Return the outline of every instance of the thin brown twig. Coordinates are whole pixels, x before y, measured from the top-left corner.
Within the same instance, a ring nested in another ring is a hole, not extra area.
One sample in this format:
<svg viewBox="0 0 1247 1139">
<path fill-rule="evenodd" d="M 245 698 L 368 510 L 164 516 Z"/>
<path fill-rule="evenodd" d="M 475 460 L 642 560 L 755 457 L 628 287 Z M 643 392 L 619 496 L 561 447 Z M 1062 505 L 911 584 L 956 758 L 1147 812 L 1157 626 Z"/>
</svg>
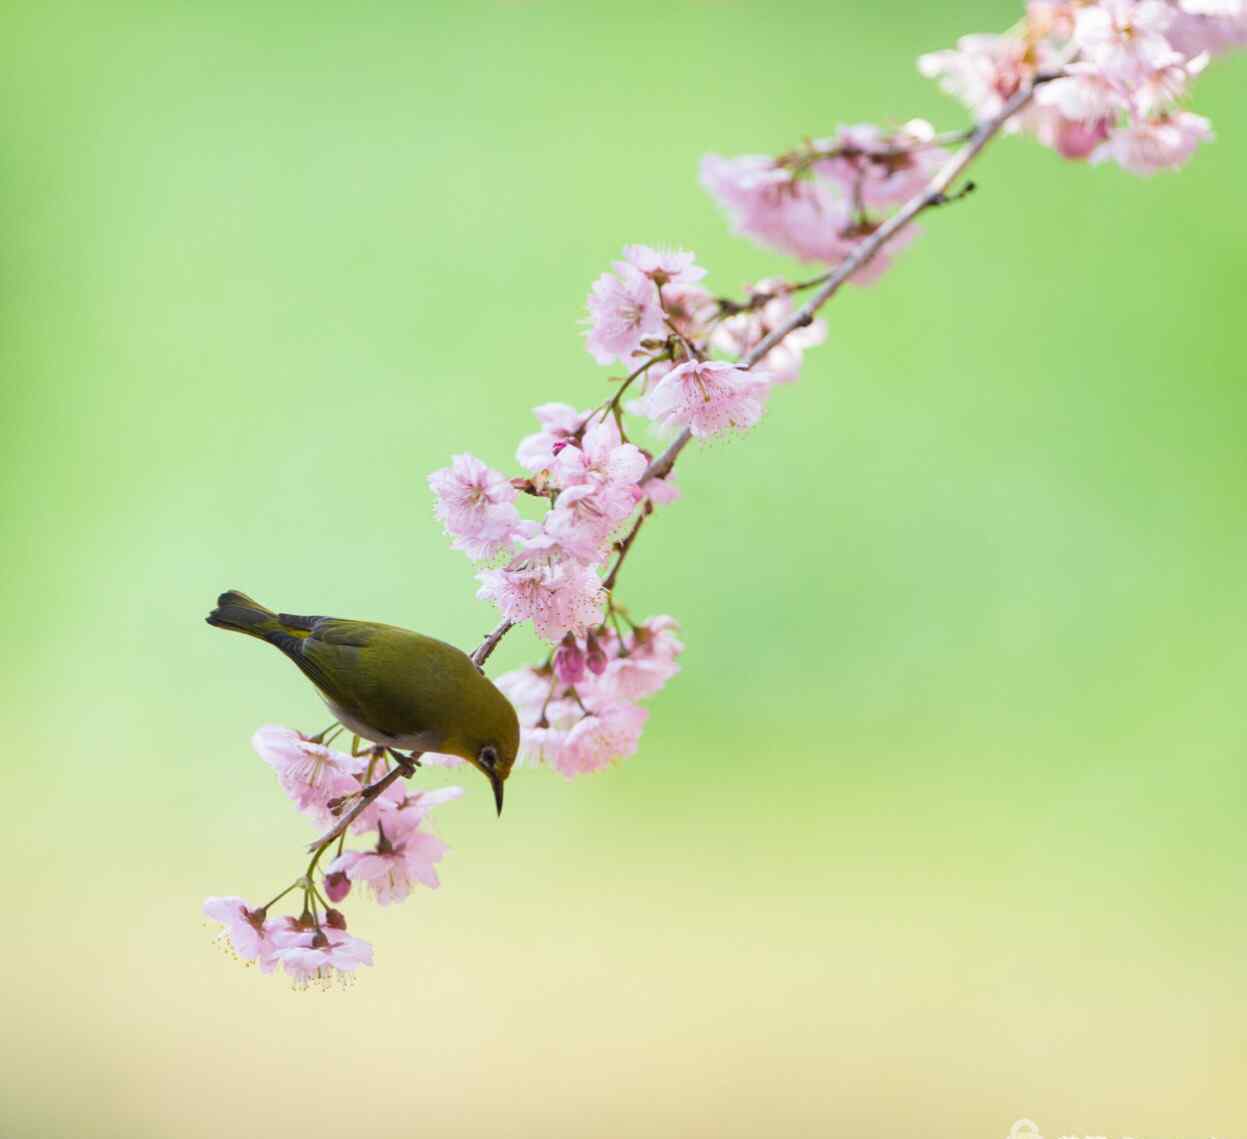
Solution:
<svg viewBox="0 0 1247 1139">
<path fill-rule="evenodd" d="M 308 846 L 308 852 L 316 855 L 346 831 L 354 820 L 382 793 L 401 776 L 413 774 L 418 753 L 413 753 L 409 764 L 397 765 L 375 782 L 362 789 L 357 803 L 327 832 Z"/>
<path fill-rule="evenodd" d="M 508 619 L 503 619 L 486 637 L 480 646 L 472 653 L 470 658 L 478 670 L 483 670 L 483 665 L 509 630 L 513 627 L 514 623 Z"/>
<path fill-rule="evenodd" d="M 720 311 L 714 319 L 717 320 L 755 311 L 763 307 L 772 300 L 816 287 L 825 282 L 829 274 L 825 272 L 811 278 L 797 282 L 778 282 L 773 289 L 751 293 L 746 301 L 738 301 L 729 297 L 719 297 L 714 300 Z"/>
<path fill-rule="evenodd" d="M 624 395 L 634 382 L 650 368 L 660 361 L 671 358 L 671 352 L 667 351 L 651 357 L 623 379 L 619 387 L 611 398 L 606 401 L 589 416 L 586 423 L 592 420 L 597 414 L 602 413 L 602 422 L 606 421 L 606 414 L 616 412 Z"/>
<path fill-rule="evenodd" d="M 645 519 L 648 515 L 648 511 L 643 506 L 641 511 L 632 527 L 624 539 L 618 545 L 618 557 L 613 567 L 603 582 L 603 589 L 609 591 L 613 588 L 621 567 L 629 552 Z"/>
<path fill-rule="evenodd" d="M 838 157 L 885 161 L 889 159 L 904 158 L 921 151 L 954 145 L 965 142 L 973 135 L 974 126 L 939 133 L 928 139 L 916 139 L 910 143 L 864 146 L 851 143 L 840 143 L 824 150 L 814 146 L 793 151 L 779 157 L 776 164 L 800 170 L 815 162 L 833 159 Z"/>
</svg>

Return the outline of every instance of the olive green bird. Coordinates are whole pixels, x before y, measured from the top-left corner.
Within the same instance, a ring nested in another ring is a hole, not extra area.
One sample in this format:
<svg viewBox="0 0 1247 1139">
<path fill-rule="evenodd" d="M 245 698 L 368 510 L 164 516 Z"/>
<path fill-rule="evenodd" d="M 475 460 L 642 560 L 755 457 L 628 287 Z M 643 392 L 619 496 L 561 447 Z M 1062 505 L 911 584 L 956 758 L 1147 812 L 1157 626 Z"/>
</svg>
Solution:
<svg viewBox="0 0 1247 1139">
<path fill-rule="evenodd" d="M 277 646 L 311 680 L 338 721 L 355 734 L 387 749 L 437 752 L 462 757 L 488 777 L 500 815 L 503 802 L 503 787 L 516 758 L 520 736 L 517 714 L 508 700 L 479 670 L 466 653 L 447 643 L 390 625 L 364 621 L 275 613 L 242 593 L 232 590 L 219 596 L 217 606 L 206 619 L 210 625 L 240 632 Z"/>
</svg>

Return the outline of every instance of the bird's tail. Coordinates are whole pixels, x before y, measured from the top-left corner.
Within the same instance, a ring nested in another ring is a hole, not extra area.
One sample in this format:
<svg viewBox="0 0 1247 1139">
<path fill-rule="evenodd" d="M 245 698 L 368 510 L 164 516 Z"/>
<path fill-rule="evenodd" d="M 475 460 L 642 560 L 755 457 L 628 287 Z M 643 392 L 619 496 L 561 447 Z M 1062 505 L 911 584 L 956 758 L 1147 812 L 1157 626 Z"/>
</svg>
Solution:
<svg viewBox="0 0 1247 1139">
<path fill-rule="evenodd" d="M 287 632 L 276 614 L 243 593 L 231 590 L 219 595 L 217 606 L 205 619 L 212 626 L 236 631 L 265 640 L 271 640 L 275 635 Z"/>
</svg>

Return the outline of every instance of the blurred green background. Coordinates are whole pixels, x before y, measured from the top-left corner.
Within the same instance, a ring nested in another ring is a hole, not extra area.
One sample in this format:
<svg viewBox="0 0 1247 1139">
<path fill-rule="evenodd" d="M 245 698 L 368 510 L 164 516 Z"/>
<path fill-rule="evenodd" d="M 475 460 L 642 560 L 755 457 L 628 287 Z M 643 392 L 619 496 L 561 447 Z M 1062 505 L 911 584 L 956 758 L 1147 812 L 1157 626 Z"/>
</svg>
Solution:
<svg viewBox="0 0 1247 1139">
<path fill-rule="evenodd" d="M 656 701 L 640 755 L 608 773 L 569 784 L 547 772 L 518 772 L 499 824 L 482 783 L 442 814 L 444 888 L 387 911 L 355 899 L 352 929 L 377 943 L 378 963 L 349 993 L 301 994 L 219 955 L 198 910 L 209 892 L 264 897 L 297 871 L 307 833 L 247 744 L 261 721 L 318 729 L 326 718 L 308 685 L 277 656 L 201 623 L 218 590 L 236 586 L 287 610 L 385 618 L 471 647 L 494 619 L 433 520 L 424 475 L 462 448 L 506 468 L 535 402 L 599 400 L 605 375 L 584 353 L 577 327 L 589 283 L 630 240 L 692 247 L 721 291 L 792 266 L 731 236 L 695 177 L 702 152 L 776 151 L 842 123 L 924 114 L 951 128 L 964 114 L 914 72 L 915 55 L 1012 22 L 1016 4 L 808 4 L 24 4 L 4 12 L 1 353 L 4 377 L 7 908 L 1 1117 L 5 1136 L 292 1136 L 346 1127 L 441 1136 L 992 1136 L 1029 1115 L 1045 1134 L 1191 1136 L 1245 1131 L 1244 682 L 1247 678 L 1242 355 L 1247 238 L 1247 60 L 1220 60 L 1196 90 L 1220 137 L 1182 175 L 1140 181 L 1113 169 L 1074 168 L 1029 142 L 1003 140 L 975 171 L 981 193 L 938 216 L 878 287 L 845 293 L 829 312 L 830 338 L 748 438 L 689 452 L 680 475 L 686 495 L 643 536 L 622 583 L 633 612 L 678 614 L 688 642 L 684 672 Z M 494 672 L 535 655 L 518 635 L 496 655 Z"/>
</svg>

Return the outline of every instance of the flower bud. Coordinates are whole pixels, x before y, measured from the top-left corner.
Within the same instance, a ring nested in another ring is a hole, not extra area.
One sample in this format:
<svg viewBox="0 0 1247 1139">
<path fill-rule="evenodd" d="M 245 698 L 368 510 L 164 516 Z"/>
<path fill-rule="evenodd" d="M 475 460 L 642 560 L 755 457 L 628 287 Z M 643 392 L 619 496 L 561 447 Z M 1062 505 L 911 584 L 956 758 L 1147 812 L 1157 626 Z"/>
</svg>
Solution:
<svg viewBox="0 0 1247 1139">
<path fill-rule="evenodd" d="M 555 651 L 553 665 L 556 676 L 564 684 L 572 685 L 581 682 L 585 676 L 585 655 L 575 637 L 569 631 Z"/>
<path fill-rule="evenodd" d="M 330 908 L 326 910 L 325 923 L 328 927 L 338 930 L 346 930 L 347 923 L 344 915 L 337 909 Z"/>
<path fill-rule="evenodd" d="M 605 652 L 591 630 L 587 638 L 587 657 L 586 662 L 590 671 L 599 676 L 605 672 L 608 662 Z"/>
<path fill-rule="evenodd" d="M 329 900 L 335 903 L 339 902 L 346 898 L 351 888 L 351 882 L 344 871 L 335 871 L 324 876 L 323 883 L 325 895 Z"/>
</svg>

